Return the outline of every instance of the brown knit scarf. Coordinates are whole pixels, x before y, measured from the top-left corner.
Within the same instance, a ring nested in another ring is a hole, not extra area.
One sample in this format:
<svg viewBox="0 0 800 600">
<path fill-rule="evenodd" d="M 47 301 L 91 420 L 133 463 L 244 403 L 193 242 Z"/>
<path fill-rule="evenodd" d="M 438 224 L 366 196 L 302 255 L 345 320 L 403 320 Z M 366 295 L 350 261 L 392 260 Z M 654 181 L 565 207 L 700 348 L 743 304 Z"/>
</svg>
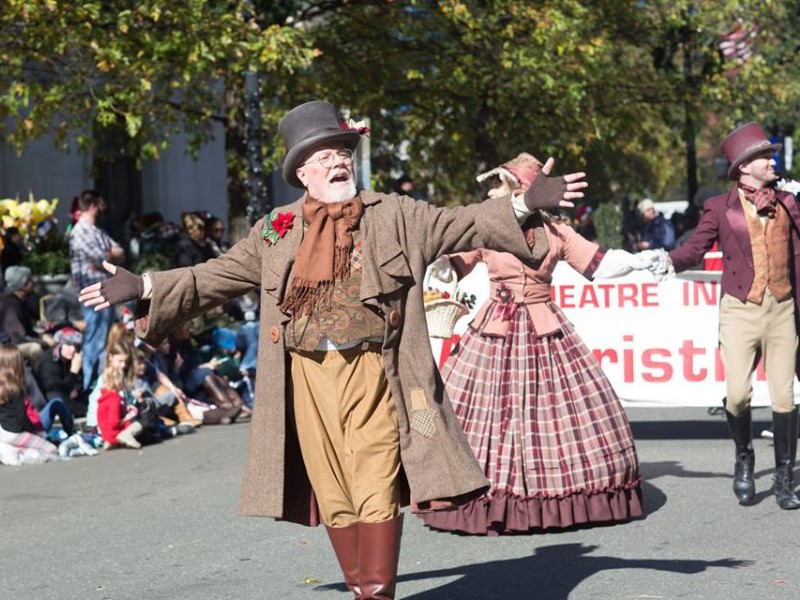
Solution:
<svg viewBox="0 0 800 600">
<path fill-rule="evenodd" d="M 324 310 L 330 307 L 332 293 L 335 281 L 340 281 L 349 277 L 353 240 L 351 232 L 357 229 L 363 213 L 363 205 L 360 196 L 343 202 L 325 203 L 308 197 L 303 204 L 302 211 L 304 221 L 308 226 L 297 253 L 290 288 L 281 305 L 283 310 L 292 314 L 295 318 L 310 314 L 314 308 Z"/>
<path fill-rule="evenodd" d="M 766 216 L 770 218 L 774 218 L 775 214 L 777 199 L 775 195 L 775 191 L 773 187 L 754 188 L 739 182 L 739 187 L 743 190 L 745 198 L 749 201 L 754 204 L 759 215 Z"/>
</svg>

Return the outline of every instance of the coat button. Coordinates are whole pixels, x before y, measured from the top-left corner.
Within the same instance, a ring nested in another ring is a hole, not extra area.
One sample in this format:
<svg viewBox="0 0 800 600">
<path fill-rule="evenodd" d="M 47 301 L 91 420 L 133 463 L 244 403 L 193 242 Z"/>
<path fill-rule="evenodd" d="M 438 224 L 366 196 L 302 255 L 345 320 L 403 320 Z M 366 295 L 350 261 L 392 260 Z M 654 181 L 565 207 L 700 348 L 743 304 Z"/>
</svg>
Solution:
<svg viewBox="0 0 800 600">
<path fill-rule="evenodd" d="M 277 326 L 272 326 L 270 329 L 269 336 L 270 334 L 270 340 L 274 343 L 278 343 L 280 340 L 280 332 Z"/>
<path fill-rule="evenodd" d="M 397 309 L 392 309 L 388 316 L 388 321 L 390 326 L 394 328 L 398 326 L 400 318 Z"/>
</svg>

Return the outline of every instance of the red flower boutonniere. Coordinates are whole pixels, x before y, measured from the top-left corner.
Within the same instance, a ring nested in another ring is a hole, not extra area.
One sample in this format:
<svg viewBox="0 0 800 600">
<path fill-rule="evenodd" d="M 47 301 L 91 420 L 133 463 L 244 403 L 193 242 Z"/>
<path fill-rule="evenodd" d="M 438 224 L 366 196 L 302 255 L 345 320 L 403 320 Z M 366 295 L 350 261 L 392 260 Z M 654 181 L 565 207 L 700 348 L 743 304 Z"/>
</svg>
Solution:
<svg viewBox="0 0 800 600">
<path fill-rule="evenodd" d="M 273 245 L 281 238 L 285 236 L 289 229 L 293 227 L 295 215 L 290 212 L 278 213 L 277 210 L 273 210 L 266 219 L 264 228 L 262 231 L 262 237 L 266 243 Z"/>
<path fill-rule="evenodd" d="M 356 131 L 361 135 L 367 135 L 370 133 L 370 129 L 366 125 L 364 121 L 357 122 L 352 119 L 340 122 L 340 129 L 345 130 L 352 130 Z"/>
</svg>

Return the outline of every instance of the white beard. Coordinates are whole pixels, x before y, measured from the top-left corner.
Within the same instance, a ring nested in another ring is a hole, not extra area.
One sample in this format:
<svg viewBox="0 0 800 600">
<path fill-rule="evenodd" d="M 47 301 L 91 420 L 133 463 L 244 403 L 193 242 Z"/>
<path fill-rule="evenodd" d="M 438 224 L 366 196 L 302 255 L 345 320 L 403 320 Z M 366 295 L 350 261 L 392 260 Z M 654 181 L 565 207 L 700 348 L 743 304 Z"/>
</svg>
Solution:
<svg viewBox="0 0 800 600">
<path fill-rule="evenodd" d="M 340 187 L 326 195 L 326 200 L 333 202 L 342 202 L 354 198 L 356 194 L 356 185 L 354 180 L 351 180 L 346 187 Z"/>
</svg>

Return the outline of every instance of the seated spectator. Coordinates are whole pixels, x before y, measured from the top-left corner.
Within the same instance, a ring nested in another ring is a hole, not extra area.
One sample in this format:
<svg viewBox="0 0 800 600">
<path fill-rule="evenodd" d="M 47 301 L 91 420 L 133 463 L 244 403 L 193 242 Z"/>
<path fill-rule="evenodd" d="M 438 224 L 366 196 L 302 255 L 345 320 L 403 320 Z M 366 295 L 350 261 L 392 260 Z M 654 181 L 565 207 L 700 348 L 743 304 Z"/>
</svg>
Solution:
<svg viewBox="0 0 800 600">
<path fill-rule="evenodd" d="M 113 389 L 136 414 L 135 419 L 141 427 L 136 436 L 137 441 L 144 445 L 157 443 L 173 435 L 160 421 L 156 403 L 153 397 L 145 394 L 142 388 L 137 389 L 135 382 L 134 364 L 135 346 L 133 333 L 121 323 L 115 323 L 109 336 L 108 343 L 104 352 L 104 369 L 89 396 L 89 407 L 87 411 L 87 428 L 93 427 L 93 422 L 102 437 L 102 425 L 99 415 L 100 399 L 110 389 L 104 378 L 104 372 L 109 371 L 122 373 L 122 380 L 118 383 L 114 383 Z"/>
<path fill-rule="evenodd" d="M 123 379 L 118 389 L 116 389 L 128 404 L 134 404 L 134 397 L 132 393 L 133 376 L 132 371 L 132 361 L 134 349 L 132 333 L 118 327 L 119 323 L 115 323 L 109 336 L 107 345 L 101 357 L 101 363 L 104 369 L 94 386 L 89 392 L 86 416 L 86 425 L 89 430 L 99 428 L 98 411 L 98 403 L 105 385 L 102 374 L 109 369 L 120 371 L 123 375 Z"/>
<path fill-rule="evenodd" d="M 103 368 L 105 368 L 107 355 L 110 348 L 117 346 L 118 341 L 123 343 L 129 348 L 130 353 L 126 362 L 126 368 L 132 367 L 133 351 L 136 345 L 136 339 L 133 330 L 133 326 L 132 313 L 125 307 L 121 308 L 122 316 L 122 320 L 112 323 L 106 341 L 105 346 L 99 356 L 99 361 Z"/>
<path fill-rule="evenodd" d="M 24 361 L 24 367 L 25 371 L 24 376 L 25 380 L 26 396 L 37 410 L 41 410 L 45 406 L 47 402 L 35 377 L 30 362 Z M 0 347 L 16 347 L 12 342 L 10 336 L 3 331 L 0 331 Z"/>
<path fill-rule="evenodd" d="M 165 373 L 161 372 L 149 358 L 147 350 L 139 348 L 134 351 L 133 371 L 134 375 L 134 394 L 140 394 L 153 399 L 159 416 L 172 435 L 192 433 L 196 427 L 201 425 L 202 421 L 193 419 L 185 405 L 186 397 L 183 391 L 170 380 Z"/>
<path fill-rule="evenodd" d="M 647 249 L 657 249 L 662 248 L 666 250 L 674 249 L 675 239 L 672 223 L 664 218 L 663 215 L 656 211 L 654 202 L 650 198 L 645 198 L 637 204 L 637 209 L 640 219 L 639 238 L 635 245 L 635 250 L 639 251 Z"/>
<path fill-rule="evenodd" d="M 80 350 L 83 339 L 81 332 L 71 328 L 62 328 L 54 335 L 55 345 L 51 352 L 43 353 L 35 362 L 33 366 L 33 372 L 40 388 L 48 402 L 55 399 L 59 399 L 65 403 L 74 417 L 82 417 L 86 415 L 87 405 L 83 388 L 82 357 Z"/>
<path fill-rule="evenodd" d="M 6 444 L 3 452 L 11 457 L 11 464 L 20 464 L 16 461 L 29 462 L 39 462 L 53 458 L 56 446 L 35 438 L 44 438 L 48 427 L 43 427 L 39 414 L 33 409 L 26 396 L 23 358 L 19 350 L 12 346 L 2 346 L 0 350 L 0 429 L 3 433 L 0 445 Z M 65 451 L 75 449 L 73 453 L 59 452 L 62 456 L 93 455 L 98 453 L 82 439 L 80 433 L 74 434 L 70 431 L 69 437 L 63 443 Z M 61 419 L 68 419 L 71 428 L 71 418 L 68 411 L 60 413 Z"/>
<path fill-rule="evenodd" d="M 130 448 L 141 448 L 141 443 L 136 439 L 143 431 L 142 423 L 136 420 L 137 410 L 123 399 L 121 392 L 125 375 L 123 370 L 110 364 L 102 371 L 102 381 L 98 401 L 97 416 L 99 432 L 104 442 L 104 449 L 110 449 L 121 445 Z"/>
<path fill-rule="evenodd" d="M 18 349 L 12 346 L 2 346 L 0 350 L 0 428 L 8 432 L 15 433 L 28 432 L 36 435 L 40 431 L 31 420 L 25 403 L 26 391 L 24 377 L 24 362 L 21 354 Z"/>
<path fill-rule="evenodd" d="M 64 287 L 56 293 L 44 299 L 42 313 L 40 317 L 46 330 L 52 332 L 63 327 L 68 326 L 83 332 L 86 327 L 83 310 L 78 298 L 78 293 L 74 282 L 71 278 Z"/>
<path fill-rule="evenodd" d="M 206 411 L 203 415 L 203 423 L 208 424 L 222 423 L 227 424 L 235 422 L 242 410 L 243 402 L 238 393 L 230 387 L 222 377 L 215 372 L 219 365 L 217 360 L 213 358 L 206 362 L 202 362 L 198 351 L 192 342 L 191 336 L 192 332 L 191 323 L 185 322 L 178 326 L 170 338 L 171 351 L 170 360 L 184 390 L 188 396 L 209 402 L 217 408 L 213 411 Z"/>
<path fill-rule="evenodd" d="M 6 285 L 6 290 L 0 298 L 0 330 L 5 331 L 26 359 L 32 362 L 42 354 L 43 347 L 48 345 L 46 339 L 38 335 L 34 328 L 37 317 L 31 313 L 26 300 L 33 293 L 34 285 L 30 269 L 23 266 L 11 266 L 6 271 L 4 276 Z"/>
<path fill-rule="evenodd" d="M 217 363 L 216 373 L 222 377 L 240 396 L 245 404 L 243 408 L 243 414 L 248 415 L 252 413 L 253 395 L 252 385 L 249 379 L 249 374 L 241 365 L 241 354 L 236 345 L 236 331 L 226 328 L 216 328 L 212 334 L 213 348 L 212 358 L 216 359 Z"/>
</svg>

